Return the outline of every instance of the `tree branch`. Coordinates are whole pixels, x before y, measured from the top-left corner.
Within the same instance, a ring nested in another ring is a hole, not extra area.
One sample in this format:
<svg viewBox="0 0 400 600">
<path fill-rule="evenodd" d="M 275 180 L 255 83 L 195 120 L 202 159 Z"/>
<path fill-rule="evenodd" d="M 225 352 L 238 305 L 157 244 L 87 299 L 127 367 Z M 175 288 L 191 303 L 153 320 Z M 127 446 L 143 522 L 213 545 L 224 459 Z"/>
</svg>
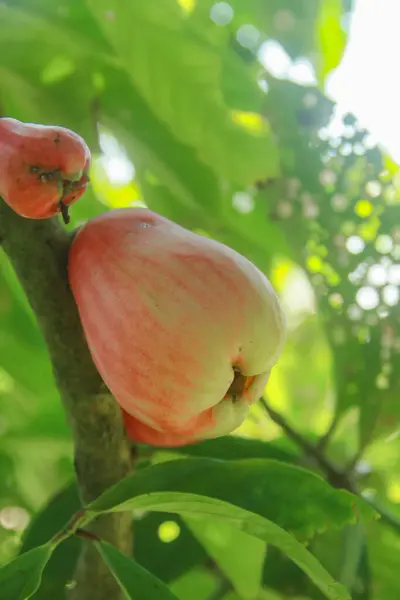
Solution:
<svg viewBox="0 0 400 600">
<path fill-rule="evenodd" d="M 400 534 L 400 519 L 393 512 L 378 501 L 365 495 L 358 489 L 352 478 L 352 470 L 347 467 L 344 471 L 339 470 L 336 466 L 323 456 L 322 452 L 319 445 L 314 445 L 307 440 L 287 423 L 283 416 L 273 410 L 265 399 L 261 397 L 261 402 L 270 418 L 274 422 L 283 430 L 287 437 L 296 443 L 303 451 L 305 455 L 314 459 L 324 474 L 331 485 L 337 488 L 344 489 L 360 497 L 372 507 L 380 517 L 383 524 L 389 527 L 396 533 Z"/>
<path fill-rule="evenodd" d="M 339 418 L 337 414 L 335 414 L 334 418 L 333 418 L 329 427 L 325 434 L 320 438 L 318 443 L 316 447 L 320 450 L 322 454 L 325 450 L 332 436 L 336 429 L 339 422 Z"/>
<path fill-rule="evenodd" d="M 107 488 L 116 483 L 130 472 L 131 466 L 129 447 L 125 438 L 120 409 L 104 385 L 93 363 L 84 337 L 75 303 L 68 284 L 67 271 L 68 252 L 72 237 L 60 225 L 57 219 L 45 220 L 30 220 L 19 217 L 0 199 L 0 242 L 13 265 L 37 318 L 39 325 L 47 344 L 56 380 L 73 434 L 75 453 L 75 464 L 82 503 L 91 501 Z M 77 569 L 76 583 L 70 595 L 72 600 L 111 600 L 120 600 L 124 597 L 98 553 L 85 541 Z M 108 541 L 126 554 L 132 553 L 132 520 L 130 512 L 103 516 L 93 523 L 91 530 L 93 534 Z"/>
<path fill-rule="evenodd" d="M 317 446 L 309 442 L 300 434 L 288 424 L 284 417 L 274 410 L 262 396 L 261 402 L 270 418 L 274 422 L 284 431 L 288 438 L 295 442 L 304 452 L 305 454 L 313 459 L 324 473 L 329 483 L 336 488 L 345 489 L 356 494 L 354 486 L 349 474 L 342 472 L 326 458 Z"/>
</svg>

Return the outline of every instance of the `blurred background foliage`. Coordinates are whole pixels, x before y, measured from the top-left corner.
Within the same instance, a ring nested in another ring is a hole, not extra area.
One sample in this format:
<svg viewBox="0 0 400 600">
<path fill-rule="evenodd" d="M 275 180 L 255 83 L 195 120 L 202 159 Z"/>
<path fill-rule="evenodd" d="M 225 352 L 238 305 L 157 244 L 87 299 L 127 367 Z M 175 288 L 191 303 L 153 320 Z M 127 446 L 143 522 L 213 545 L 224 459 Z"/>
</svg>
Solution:
<svg viewBox="0 0 400 600">
<path fill-rule="evenodd" d="M 398 168 L 352 114 L 344 114 L 323 92 L 327 75 L 342 61 L 352 2 L 337 0 L 145 0 L 4 0 L 0 5 L 0 113 L 20 120 L 62 125 L 78 131 L 89 142 L 94 156 L 90 189 L 72 212 L 73 228 L 99 213 L 116 207 L 144 205 L 191 229 L 220 240 L 244 254 L 268 274 L 283 300 L 288 316 L 288 344 L 265 393 L 268 401 L 304 439 L 315 442 L 339 468 L 351 468 L 364 495 L 381 506 L 388 516 L 381 522 L 318 534 L 309 546 L 319 559 L 359 600 L 397 600 L 400 562 L 400 487 L 399 394 L 400 178 Z M 0 256 L 0 564 L 15 554 L 22 539 L 24 549 L 43 541 L 68 519 L 78 502 L 74 486 L 71 438 L 51 372 L 46 349 L 29 306 L 4 254 Z M 206 527 L 163 513 L 136 516 L 136 558 L 170 585 L 180 599 L 317 599 L 321 596 L 301 572 L 276 550 L 225 527 Z M 257 403 L 245 424 L 235 433 L 250 444 L 231 443 L 231 437 L 187 452 L 229 458 L 266 456 L 304 465 L 303 453 Z M 54 554 L 36 600 L 59 597 L 72 574 L 79 540 L 73 539 Z"/>
</svg>

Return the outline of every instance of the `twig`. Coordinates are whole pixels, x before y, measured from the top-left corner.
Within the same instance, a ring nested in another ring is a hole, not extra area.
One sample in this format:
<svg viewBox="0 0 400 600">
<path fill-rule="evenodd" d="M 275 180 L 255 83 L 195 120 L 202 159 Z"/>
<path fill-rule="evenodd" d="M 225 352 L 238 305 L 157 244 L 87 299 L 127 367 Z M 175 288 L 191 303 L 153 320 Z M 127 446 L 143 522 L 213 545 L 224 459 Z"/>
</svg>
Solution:
<svg viewBox="0 0 400 600">
<path fill-rule="evenodd" d="M 342 472 L 326 458 L 315 445 L 309 442 L 300 434 L 288 424 L 284 417 L 274 410 L 262 396 L 261 402 L 272 421 L 274 422 L 286 433 L 287 437 L 296 443 L 303 450 L 305 454 L 314 459 L 326 476 L 329 483 L 336 488 L 345 489 L 355 494 L 355 487 L 348 474 Z"/>
<path fill-rule="evenodd" d="M 281 415 L 272 409 L 264 398 L 261 398 L 261 402 L 269 416 L 286 434 L 288 438 L 295 442 L 303 450 L 305 454 L 313 458 L 326 476 L 328 481 L 335 487 L 347 490 L 360 497 L 372 507 L 380 517 L 382 522 L 398 534 L 400 534 L 400 519 L 384 506 L 365 495 L 361 493 L 351 479 L 351 472 L 348 468 L 343 472 L 341 471 L 321 454 L 319 446 L 315 446 L 309 442 L 300 434 L 291 427 Z"/>
<path fill-rule="evenodd" d="M 74 532 L 76 536 L 93 542 L 100 542 L 101 540 L 97 535 L 89 531 L 82 529 L 78 529 Z"/>
<path fill-rule="evenodd" d="M 363 456 L 365 451 L 365 446 L 361 446 L 356 453 L 349 462 L 345 468 L 345 473 L 349 473 L 353 472 L 357 465 L 359 463 Z"/>
<path fill-rule="evenodd" d="M 332 420 L 328 429 L 325 434 L 321 437 L 316 447 L 322 453 L 324 452 L 333 434 L 334 433 L 339 422 L 339 418 L 337 414 L 336 414 Z"/>
<path fill-rule="evenodd" d="M 72 431 L 74 440 L 76 469 L 82 504 L 91 501 L 107 488 L 128 474 L 131 467 L 129 448 L 125 439 L 120 409 L 105 387 L 93 363 L 85 341 L 78 314 L 68 283 L 67 272 L 67 260 L 71 237 L 60 225 L 57 219 L 45 220 L 30 220 L 19 217 L 0 199 L 0 242 L 13 265 L 37 318 L 39 325 L 47 344 L 56 380 Z M 91 597 L 100 600 L 122 600 L 123 594 L 91 544 L 84 544 L 76 574 L 76 584 L 70 594 L 71 600 L 86 600 Z M 100 518 L 91 525 L 91 533 L 110 542 L 127 555 L 132 551 L 131 513 L 114 513 Z"/>
</svg>

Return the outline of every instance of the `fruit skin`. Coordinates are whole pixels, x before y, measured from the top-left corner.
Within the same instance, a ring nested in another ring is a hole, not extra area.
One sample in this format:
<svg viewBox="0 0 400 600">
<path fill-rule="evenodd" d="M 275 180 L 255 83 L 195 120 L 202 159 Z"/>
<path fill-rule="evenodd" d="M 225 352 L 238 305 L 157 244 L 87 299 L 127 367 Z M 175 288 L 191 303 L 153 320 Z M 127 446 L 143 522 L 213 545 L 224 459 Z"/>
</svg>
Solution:
<svg viewBox="0 0 400 600">
<path fill-rule="evenodd" d="M 230 433 L 246 419 L 250 405 L 262 394 L 272 368 L 281 353 L 285 337 L 285 319 L 277 297 L 267 278 L 248 260 L 223 244 L 191 232 L 146 208 L 115 209 L 90 220 L 76 235 L 69 254 L 69 279 L 92 357 L 104 381 L 122 408 L 128 435 L 135 440 L 157 446 L 177 446 Z"/>
<path fill-rule="evenodd" d="M 63 127 L 23 123 L 13 118 L 0 118 L 0 195 L 8 205 L 20 215 L 28 218 L 39 219 L 51 217 L 61 212 L 66 215 L 65 208 L 77 201 L 86 190 L 89 180 L 88 173 L 91 158 L 89 149 L 86 143 L 78 134 Z"/>
</svg>

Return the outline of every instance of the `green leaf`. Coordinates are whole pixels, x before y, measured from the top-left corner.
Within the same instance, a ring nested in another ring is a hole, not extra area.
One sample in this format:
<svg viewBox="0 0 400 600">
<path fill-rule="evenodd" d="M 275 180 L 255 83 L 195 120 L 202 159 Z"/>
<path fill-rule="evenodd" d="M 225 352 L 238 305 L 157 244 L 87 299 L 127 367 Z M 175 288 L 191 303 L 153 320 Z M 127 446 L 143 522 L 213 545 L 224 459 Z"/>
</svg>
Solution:
<svg viewBox="0 0 400 600">
<path fill-rule="evenodd" d="M 83 55 L 97 55 L 101 53 L 106 57 L 107 44 L 101 43 L 101 38 L 95 41 L 90 37 L 66 26 L 65 21 L 61 27 L 55 18 L 41 14 L 38 6 L 33 7 L 31 3 L 27 3 L 20 8 L 3 2 L 0 6 L 0 24 L 1 44 L 9 45 L 16 41 L 21 42 L 27 41 L 27 32 L 31 32 L 36 40 L 46 39 L 47 43 L 43 51 L 46 52 L 51 47 L 63 53 L 68 53 L 78 59 Z"/>
<path fill-rule="evenodd" d="M 369 568 L 368 551 L 366 543 L 365 528 L 363 524 L 359 523 L 356 525 L 345 526 L 342 530 L 326 532 L 312 541 L 312 551 L 314 555 L 332 575 L 336 579 L 346 587 L 349 591 L 353 600 L 370 600 L 370 575 Z M 303 587 L 302 591 L 305 593 L 307 589 Z"/>
<path fill-rule="evenodd" d="M 166 509 L 180 513 L 186 516 L 196 516 L 203 515 L 218 521 L 225 519 L 236 527 L 266 542 L 279 548 L 298 565 L 302 568 L 330 600 L 351 600 L 345 588 L 336 582 L 314 557 L 294 538 L 273 523 L 255 514 L 211 498 L 205 499 L 200 504 L 199 499 L 190 494 L 161 494 L 155 499 L 150 496 L 140 506 L 150 510 Z M 117 510 L 126 510 L 132 506 L 128 503 L 115 508 Z"/>
<path fill-rule="evenodd" d="M 69 521 L 73 514 L 81 508 L 77 487 L 75 483 L 59 491 L 34 518 L 25 532 L 20 553 L 26 552 L 50 539 Z M 63 598 L 67 583 L 72 580 L 82 541 L 76 537 L 70 537 L 56 547 L 43 574 L 41 586 L 34 596 L 34 600 L 46 600 L 50 598 L 59 599 Z"/>
<path fill-rule="evenodd" d="M 186 517 L 185 521 L 195 536 L 201 543 L 236 590 L 243 600 L 252 600 L 258 596 L 260 589 L 266 550 L 266 544 L 260 540 L 232 527 L 230 523 L 194 517 L 190 518 Z"/>
<path fill-rule="evenodd" d="M 100 27 L 114 48 L 118 58 L 124 66 L 134 86 L 145 99 L 154 112 L 182 142 L 196 149 L 200 158 L 220 175 L 244 185 L 278 174 L 278 163 L 277 146 L 266 123 L 264 128 L 254 133 L 235 122 L 225 105 L 220 81 L 221 63 L 220 53 L 191 32 L 176 0 L 150 0 L 132 3 L 125 0 L 86 0 Z"/>
<path fill-rule="evenodd" d="M 322 84 L 329 72 L 338 66 L 342 58 L 346 43 L 346 36 L 341 24 L 341 20 L 343 8 L 342 0 L 324 0 L 320 5 L 320 9 L 317 18 L 316 27 L 317 37 L 320 54 L 320 63 L 319 74 Z"/>
<path fill-rule="evenodd" d="M 399 594 L 400 551 L 400 536 L 387 527 L 383 527 L 377 524 L 373 524 L 368 532 L 370 561 L 372 576 L 374 594 L 373 599 L 386 600 L 398 600 Z"/>
<path fill-rule="evenodd" d="M 0 570 L 0 586 L 1 600 L 27 600 L 40 586 L 43 571 L 52 553 L 54 548 L 52 544 L 45 544 L 19 556 L 4 566 Z"/>
<path fill-rule="evenodd" d="M 325 529 L 328 525 L 337 526 L 357 520 L 352 506 L 357 505 L 358 511 L 369 518 L 375 513 L 361 501 L 344 492 L 334 490 L 320 478 L 304 470 L 267 460 L 249 460 L 225 462 L 206 459 L 185 459 L 156 465 L 145 469 L 127 478 L 106 492 L 86 508 L 88 520 L 101 513 L 108 512 L 140 509 L 175 512 L 184 516 L 205 516 L 211 519 L 225 519 L 239 529 L 279 548 L 306 572 L 327 596 L 333 599 L 348 598 L 346 591 L 338 585 L 309 552 L 298 542 L 280 527 L 284 527 L 301 535 L 310 534 L 316 529 Z"/>
<path fill-rule="evenodd" d="M 268 458 L 290 463 L 294 463 L 298 462 L 298 455 L 295 450 L 286 449 L 285 445 L 287 446 L 286 440 L 267 442 L 260 440 L 247 438 L 243 438 L 236 436 L 223 436 L 219 438 L 207 440 L 179 448 L 174 449 L 174 452 L 188 456 L 203 457 L 227 460 L 231 460 L 255 458 Z M 156 452 L 162 452 L 162 448 L 158 448 Z"/>
<path fill-rule="evenodd" d="M 218 590 L 219 586 L 217 578 L 209 569 L 197 567 L 188 571 L 171 583 L 169 587 L 180 600 L 210 600 Z"/>
<path fill-rule="evenodd" d="M 113 546 L 103 541 L 94 543 L 96 547 L 113 574 L 116 580 L 128 599 L 136 600 L 140 594 L 140 600 L 177 600 L 177 597 L 171 592 L 167 586 L 136 562 L 123 555 Z"/>
<path fill-rule="evenodd" d="M 151 512 L 135 518 L 134 552 L 137 562 L 160 579 L 166 583 L 178 578 L 189 569 L 206 562 L 207 554 L 180 517 L 161 512 Z M 21 554 L 43 543 L 55 535 L 81 507 L 76 483 L 74 482 L 59 491 L 33 519 L 23 537 Z M 55 549 L 44 572 L 41 586 L 34 596 L 34 600 L 47 600 L 51 598 L 62 599 L 67 583 L 72 580 L 81 545 L 81 538 L 71 536 Z M 167 542 L 161 539 L 160 531 L 172 522 L 178 533 L 177 537 Z"/>
<path fill-rule="evenodd" d="M 263 583 L 269 590 L 273 590 L 279 594 L 279 598 L 284 598 L 293 596 L 297 599 L 300 600 L 300 597 L 307 596 L 307 592 L 311 586 L 315 590 L 310 581 L 304 572 L 282 552 L 277 548 L 270 546 L 269 545 L 263 572 Z M 322 563 L 332 576 L 336 575 L 327 567 L 326 564 Z M 323 595 L 317 589 L 318 599 Z M 319 556 L 315 557 L 321 562 Z M 313 552 L 314 555 L 314 548 L 312 548 Z"/>
<path fill-rule="evenodd" d="M 126 148 L 137 169 L 138 178 L 147 204 L 164 214 L 166 206 L 175 201 L 177 210 L 173 212 L 175 220 L 179 221 L 180 215 L 186 211 L 194 211 L 198 226 L 203 226 L 201 218 L 213 223 L 213 215 L 218 209 L 220 196 L 219 183 L 213 170 L 199 159 L 195 150 L 182 143 L 155 115 L 138 92 L 131 84 L 125 72 L 109 68 L 103 72 L 108 84 L 102 95 L 106 123 Z M 162 201 L 152 199 L 154 194 L 162 199 L 166 187 L 169 192 Z M 145 186 L 149 179 L 157 182 Z M 123 88 L 123 95 L 114 92 Z M 117 118 L 121 113 L 125 118 Z"/>
<path fill-rule="evenodd" d="M 194 502 L 198 502 L 200 507 L 212 498 L 231 503 L 244 509 L 259 514 L 303 539 L 307 538 L 330 527 L 340 527 L 348 523 L 355 523 L 359 514 L 360 518 L 372 519 L 375 514 L 373 510 L 365 501 L 354 496 L 345 491 L 334 489 L 321 478 L 309 471 L 273 460 L 253 459 L 226 462 L 203 458 L 193 458 L 184 460 L 174 460 L 147 468 L 124 480 L 104 493 L 87 508 L 91 512 L 98 513 L 121 509 L 121 505 L 131 508 L 143 508 L 148 502 L 152 505 L 179 502 L 179 493 L 192 495 Z"/>
<path fill-rule="evenodd" d="M 11 265 L 4 254 L 0 251 L 0 325 L 2 333 L 0 340 L 1 367 L 24 388 L 25 395 L 38 394 L 45 396 L 55 390 L 52 378 L 50 365 L 45 345 L 36 325 L 33 312 L 28 303 Z"/>
</svg>

